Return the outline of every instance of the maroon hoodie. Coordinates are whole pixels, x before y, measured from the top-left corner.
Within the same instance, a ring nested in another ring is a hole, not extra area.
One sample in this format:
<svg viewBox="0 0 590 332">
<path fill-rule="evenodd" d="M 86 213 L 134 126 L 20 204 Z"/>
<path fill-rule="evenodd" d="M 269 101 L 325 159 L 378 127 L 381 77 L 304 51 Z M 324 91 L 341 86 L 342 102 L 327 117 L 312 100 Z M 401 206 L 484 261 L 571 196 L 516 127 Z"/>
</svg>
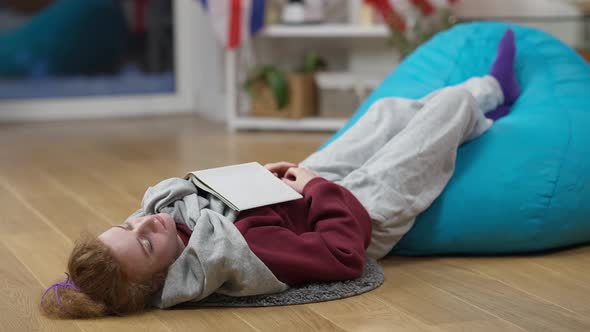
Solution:
<svg viewBox="0 0 590 332">
<path fill-rule="evenodd" d="M 306 185 L 303 191 L 303 199 L 243 211 L 238 216 L 235 224 L 256 256 L 267 266 L 280 281 L 290 285 L 312 282 L 346 280 L 357 278 L 362 274 L 365 261 L 366 249 L 370 243 L 371 233 L 371 220 L 366 210 L 348 190 L 323 178 L 315 178 Z M 178 232 L 187 232 L 183 229 Z"/>
</svg>

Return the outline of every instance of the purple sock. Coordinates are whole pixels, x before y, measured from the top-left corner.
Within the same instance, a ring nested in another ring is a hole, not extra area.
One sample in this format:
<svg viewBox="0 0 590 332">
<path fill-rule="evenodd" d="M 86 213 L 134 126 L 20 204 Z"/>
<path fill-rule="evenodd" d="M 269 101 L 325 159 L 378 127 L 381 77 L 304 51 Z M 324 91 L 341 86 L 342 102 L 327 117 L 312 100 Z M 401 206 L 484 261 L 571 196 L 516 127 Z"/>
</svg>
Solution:
<svg viewBox="0 0 590 332">
<path fill-rule="evenodd" d="M 495 121 L 502 117 L 506 116 L 510 111 L 510 107 L 506 105 L 501 105 L 495 110 L 489 112 L 485 114 L 486 119 L 487 118 Z"/>
<path fill-rule="evenodd" d="M 516 49 L 514 33 L 511 29 L 507 29 L 507 30 L 498 44 L 497 55 L 489 74 L 498 80 L 504 95 L 504 105 L 509 106 L 513 104 L 520 95 L 520 88 L 515 74 L 514 67 Z"/>
</svg>

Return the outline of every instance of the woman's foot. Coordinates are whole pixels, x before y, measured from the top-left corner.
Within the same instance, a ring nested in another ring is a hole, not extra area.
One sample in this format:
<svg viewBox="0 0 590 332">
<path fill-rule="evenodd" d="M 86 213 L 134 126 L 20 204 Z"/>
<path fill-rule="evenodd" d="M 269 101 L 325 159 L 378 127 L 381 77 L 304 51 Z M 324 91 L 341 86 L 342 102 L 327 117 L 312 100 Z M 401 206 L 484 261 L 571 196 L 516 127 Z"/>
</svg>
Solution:
<svg viewBox="0 0 590 332">
<path fill-rule="evenodd" d="M 502 90 L 504 97 L 504 103 L 494 111 L 487 113 L 486 117 L 496 120 L 497 119 L 508 114 L 510 110 L 510 106 L 515 102 L 520 95 L 520 88 L 515 74 L 514 67 L 516 52 L 515 38 L 514 33 L 511 29 L 507 29 L 498 45 L 497 55 L 489 74 L 497 80 Z"/>
<path fill-rule="evenodd" d="M 485 117 L 494 121 L 507 115 L 510 111 L 510 107 L 506 105 L 499 105 L 497 109 L 489 112 L 485 114 Z"/>
</svg>

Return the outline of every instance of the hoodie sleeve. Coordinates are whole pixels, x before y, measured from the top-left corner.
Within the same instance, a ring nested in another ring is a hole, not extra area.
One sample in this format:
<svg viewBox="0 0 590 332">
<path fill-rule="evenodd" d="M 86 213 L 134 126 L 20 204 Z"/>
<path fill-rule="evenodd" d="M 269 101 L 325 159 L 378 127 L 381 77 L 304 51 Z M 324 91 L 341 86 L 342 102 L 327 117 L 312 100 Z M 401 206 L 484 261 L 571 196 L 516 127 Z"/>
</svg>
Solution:
<svg viewBox="0 0 590 332">
<path fill-rule="evenodd" d="M 142 209 L 145 214 L 154 214 L 159 212 L 162 208 L 170 205 L 176 201 L 181 199 L 189 195 L 197 193 L 197 189 L 190 181 L 179 178 L 170 178 L 160 182 L 154 186 L 148 188 L 145 193 L 142 202 Z"/>
<path fill-rule="evenodd" d="M 288 205 L 284 211 L 288 216 L 299 215 L 296 222 L 305 222 L 307 231 L 299 234 L 290 229 L 280 213 L 272 209 L 268 209 L 262 214 L 258 213 L 247 216 L 237 224 L 253 252 L 258 256 L 281 281 L 291 285 L 310 282 L 346 280 L 357 278 L 362 274 L 365 262 L 365 251 L 370 241 L 371 221 L 365 209 L 352 194 L 341 186 L 321 178 L 316 178 L 309 182 L 303 190 L 304 200 L 298 204 Z"/>
</svg>

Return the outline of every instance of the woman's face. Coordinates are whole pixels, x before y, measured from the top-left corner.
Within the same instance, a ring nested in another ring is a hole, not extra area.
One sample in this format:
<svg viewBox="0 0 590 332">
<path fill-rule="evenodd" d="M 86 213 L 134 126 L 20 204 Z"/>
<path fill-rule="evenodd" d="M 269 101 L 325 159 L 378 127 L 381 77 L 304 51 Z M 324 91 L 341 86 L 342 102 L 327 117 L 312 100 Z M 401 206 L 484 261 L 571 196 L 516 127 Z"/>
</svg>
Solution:
<svg viewBox="0 0 590 332">
<path fill-rule="evenodd" d="M 150 277 L 157 273 L 165 271 L 178 257 L 183 251 L 185 246 L 176 231 L 176 224 L 170 215 L 162 213 L 160 214 L 128 219 L 123 224 L 110 228 L 97 238 L 110 248 L 122 266 L 124 273 L 134 280 L 139 280 Z"/>
</svg>

